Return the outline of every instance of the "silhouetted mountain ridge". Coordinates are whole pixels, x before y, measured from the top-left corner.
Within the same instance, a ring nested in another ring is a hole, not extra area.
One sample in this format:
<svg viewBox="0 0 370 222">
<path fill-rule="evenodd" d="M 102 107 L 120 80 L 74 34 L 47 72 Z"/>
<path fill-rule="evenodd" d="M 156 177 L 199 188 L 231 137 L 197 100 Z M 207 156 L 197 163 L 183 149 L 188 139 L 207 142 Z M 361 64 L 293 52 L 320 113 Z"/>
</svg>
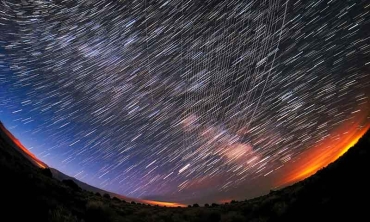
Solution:
<svg viewBox="0 0 370 222">
<path fill-rule="evenodd" d="M 130 201 L 140 202 L 140 200 L 135 198 L 131 198 L 126 196 L 121 195 L 111 192 L 92 186 L 77 179 L 73 177 L 67 175 L 54 168 L 50 168 L 50 169 L 52 173 L 53 177 L 61 181 L 66 180 L 71 180 L 75 182 L 78 186 L 84 190 L 96 193 L 100 193 L 101 195 L 108 194 L 112 197 L 116 197 L 122 199 L 126 201 Z"/>
</svg>

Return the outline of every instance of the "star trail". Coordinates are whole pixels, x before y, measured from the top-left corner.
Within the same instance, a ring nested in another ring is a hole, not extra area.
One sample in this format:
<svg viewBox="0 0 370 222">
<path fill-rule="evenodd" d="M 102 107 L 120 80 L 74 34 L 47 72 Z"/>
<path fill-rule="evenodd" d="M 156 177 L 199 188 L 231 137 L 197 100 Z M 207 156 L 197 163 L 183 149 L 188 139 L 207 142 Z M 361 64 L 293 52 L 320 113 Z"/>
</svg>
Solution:
<svg viewBox="0 0 370 222">
<path fill-rule="evenodd" d="M 0 4 L 0 118 L 35 155 L 49 165 L 92 185 L 130 197 L 176 202 L 211 201 L 232 198 L 245 198 L 265 192 L 277 184 L 271 178 L 283 175 L 288 167 L 313 147 L 325 147 L 332 142 L 328 139 L 350 141 L 357 129 L 362 132 L 369 126 L 370 62 L 370 4 L 364 0 L 346 1 L 333 0 L 295 1 L 291 0 L 209 1 L 169 0 L 112 1 L 108 0 L 90 1 L 16 1 L 4 0 Z M 321 153 L 315 148 L 313 158 Z M 337 142 L 342 147 L 348 145 Z"/>
</svg>

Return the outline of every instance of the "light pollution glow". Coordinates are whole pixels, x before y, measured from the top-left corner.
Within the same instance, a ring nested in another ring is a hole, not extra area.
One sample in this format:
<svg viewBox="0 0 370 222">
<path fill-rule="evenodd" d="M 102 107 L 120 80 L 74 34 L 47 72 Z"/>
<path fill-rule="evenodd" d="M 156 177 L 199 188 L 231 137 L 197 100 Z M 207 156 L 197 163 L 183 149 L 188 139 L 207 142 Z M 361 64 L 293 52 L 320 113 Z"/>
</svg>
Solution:
<svg viewBox="0 0 370 222">
<path fill-rule="evenodd" d="M 283 177 L 279 178 L 279 179 L 276 185 L 279 187 L 289 185 L 304 179 L 314 174 L 319 170 L 336 160 L 349 150 L 353 146 L 357 143 L 357 142 L 367 131 L 370 127 L 369 125 L 361 129 L 359 131 L 355 125 L 349 128 L 343 127 L 339 130 L 340 134 L 335 134 L 340 136 L 336 138 L 332 137 L 328 137 L 312 148 L 307 150 L 300 154 L 296 161 L 289 164 L 282 168 L 282 171 L 285 171 Z"/>
<path fill-rule="evenodd" d="M 40 160 L 32 153 L 16 138 L 15 137 L 12 133 L 5 128 L 6 127 L 1 124 L 0 123 L 0 128 L 12 141 L 22 152 L 23 150 L 23 154 L 35 164 L 39 167 L 44 169 L 48 167 L 47 165 Z"/>
<path fill-rule="evenodd" d="M 8 130 L 7 131 L 6 127 L 1 124 L 0 123 L 0 128 L 12 141 L 22 152 L 23 155 L 37 166 L 43 169 L 48 168 L 48 166 L 40 160 L 30 151 Z M 156 201 L 152 200 L 148 200 L 132 199 L 138 202 L 146 204 L 155 205 L 156 205 L 164 207 L 186 207 L 186 205 L 178 203 L 168 202 Z M 127 198 L 121 197 L 121 199 L 125 199 Z"/>
<path fill-rule="evenodd" d="M 187 205 L 182 204 L 178 203 L 168 202 L 155 201 L 149 200 L 141 200 L 142 203 L 150 204 L 151 205 L 155 205 L 167 207 L 186 207 Z"/>
<path fill-rule="evenodd" d="M 278 180 L 277 187 L 285 186 L 302 180 L 312 175 L 322 168 L 335 161 L 357 143 L 360 138 L 370 129 L 370 124 L 359 131 L 356 126 L 349 127 L 342 127 L 341 137 L 334 138 L 328 137 L 322 141 L 316 146 L 303 152 L 297 159 L 297 160 L 281 169 L 285 171 L 283 176 Z M 29 158 L 37 166 L 41 168 L 47 168 L 48 166 L 40 160 L 31 152 L 1 124 L 0 125 L 1 129 Z M 172 202 L 166 202 L 151 200 L 143 200 L 135 198 L 135 201 L 146 204 L 162 206 L 163 207 L 185 207 L 188 205 Z M 218 201 L 218 203 L 223 203 L 230 202 L 232 199 L 222 200 Z M 120 197 L 124 199 L 126 198 Z"/>
</svg>

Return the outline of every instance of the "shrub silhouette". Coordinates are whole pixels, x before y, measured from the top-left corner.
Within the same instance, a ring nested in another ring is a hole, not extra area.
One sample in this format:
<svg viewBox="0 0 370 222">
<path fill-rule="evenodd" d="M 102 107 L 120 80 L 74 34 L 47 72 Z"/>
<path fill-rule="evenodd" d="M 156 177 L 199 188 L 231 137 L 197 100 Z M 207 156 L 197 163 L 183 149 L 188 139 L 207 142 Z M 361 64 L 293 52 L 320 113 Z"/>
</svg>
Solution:
<svg viewBox="0 0 370 222">
<path fill-rule="evenodd" d="M 194 205 L 193 203 L 193 207 L 199 207 L 199 204 L 195 203 Z"/>
<path fill-rule="evenodd" d="M 70 211 L 61 206 L 58 206 L 56 209 L 52 210 L 49 211 L 48 220 L 50 222 L 77 222 L 79 221 L 76 216 L 73 216 Z"/>
<path fill-rule="evenodd" d="M 273 207 L 272 210 L 277 216 L 281 216 L 287 211 L 288 205 L 284 202 L 276 202 Z"/>
<path fill-rule="evenodd" d="M 69 187 L 75 190 L 79 190 L 81 189 L 73 180 L 69 179 L 65 180 L 62 181 L 62 182 Z"/>
<path fill-rule="evenodd" d="M 107 193 L 106 193 L 102 196 L 105 198 L 110 199 L 111 198 L 109 194 Z"/>
<path fill-rule="evenodd" d="M 87 203 L 86 208 L 86 222 L 100 222 L 104 221 L 105 222 L 109 222 L 114 221 L 114 220 L 116 216 L 114 211 L 102 202 L 98 201 L 91 201 Z"/>
<path fill-rule="evenodd" d="M 51 170 L 49 168 L 45 168 L 41 170 L 42 174 L 50 178 L 54 177 L 53 176 Z"/>
<path fill-rule="evenodd" d="M 225 215 L 222 216 L 221 221 L 224 222 L 243 222 L 245 221 L 245 217 L 239 213 L 234 211 L 230 211 L 232 212 L 229 212 Z"/>
<path fill-rule="evenodd" d="M 219 212 L 213 211 L 209 214 L 208 219 L 208 221 L 213 222 L 219 222 L 221 219 L 221 214 Z"/>
</svg>

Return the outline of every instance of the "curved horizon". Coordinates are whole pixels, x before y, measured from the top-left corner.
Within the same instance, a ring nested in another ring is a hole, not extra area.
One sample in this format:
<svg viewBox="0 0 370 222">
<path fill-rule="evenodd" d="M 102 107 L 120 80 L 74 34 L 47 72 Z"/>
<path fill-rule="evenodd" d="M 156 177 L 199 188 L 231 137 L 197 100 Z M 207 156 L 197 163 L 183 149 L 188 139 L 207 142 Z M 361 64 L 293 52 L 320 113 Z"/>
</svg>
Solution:
<svg viewBox="0 0 370 222">
<path fill-rule="evenodd" d="M 350 147 L 370 123 L 370 55 L 367 42 L 370 26 L 369 4 L 361 0 L 348 2 L 275 0 L 269 1 L 188 1 L 135 1 L 85 0 L 69 3 L 62 1 L 46 1 L 29 4 L 4 0 L 0 5 L 0 118 L 16 138 L 14 142 L 37 164 L 42 167 L 46 164 L 92 186 L 125 196 L 146 200 L 154 200 L 169 205 L 173 203 L 209 203 L 228 200 L 247 199 L 262 195 L 270 190 L 305 178 L 336 159 Z"/>
<path fill-rule="evenodd" d="M 289 170 L 284 172 L 284 176 L 277 181 L 274 181 L 277 188 L 280 189 L 303 180 L 315 174 L 319 170 L 334 162 L 344 154 L 357 143 L 360 138 L 370 129 L 370 124 L 369 124 L 361 129 L 355 129 L 353 128 L 345 132 L 345 138 L 339 138 L 340 142 L 331 146 L 331 148 L 322 153 L 322 147 L 318 146 L 312 148 L 299 155 L 303 158 L 298 158 L 297 161 L 287 167 Z M 0 121 L 0 129 L 21 149 L 19 151 L 38 167 L 44 169 L 50 167 L 39 159 L 22 144 Z M 105 192 L 114 194 L 114 196 L 127 201 L 134 201 L 139 203 L 169 207 L 187 207 L 189 203 L 181 203 L 152 200 L 140 199 L 128 197 L 106 190 Z M 214 201 L 222 204 L 232 202 L 233 198 L 229 199 L 225 199 Z M 329 139 L 327 143 L 331 143 L 334 141 Z M 267 194 L 266 193 L 260 196 Z"/>
</svg>

